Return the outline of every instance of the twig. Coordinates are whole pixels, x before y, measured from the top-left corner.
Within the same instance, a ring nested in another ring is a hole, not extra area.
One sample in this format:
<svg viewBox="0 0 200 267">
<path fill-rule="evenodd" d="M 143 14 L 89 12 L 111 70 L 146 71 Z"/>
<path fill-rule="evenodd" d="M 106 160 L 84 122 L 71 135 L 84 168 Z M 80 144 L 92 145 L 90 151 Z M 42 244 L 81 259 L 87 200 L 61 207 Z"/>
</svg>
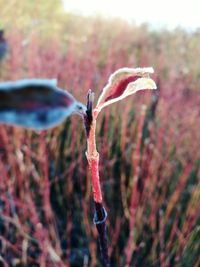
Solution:
<svg viewBox="0 0 200 267">
<path fill-rule="evenodd" d="M 102 195 L 99 176 L 99 154 L 96 149 L 96 141 L 95 137 L 96 123 L 96 119 L 93 115 L 92 107 L 93 101 L 93 93 L 89 89 L 87 100 L 87 115 L 85 119 L 85 126 L 87 137 L 87 150 L 86 155 L 88 162 L 91 175 L 94 202 L 95 204 L 95 212 L 93 221 L 96 226 L 97 230 L 99 234 L 99 240 L 101 256 L 102 266 L 104 267 L 108 267 L 110 266 L 108 254 L 107 235 L 106 226 L 107 212 L 103 206 L 102 199 Z"/>
</svg>

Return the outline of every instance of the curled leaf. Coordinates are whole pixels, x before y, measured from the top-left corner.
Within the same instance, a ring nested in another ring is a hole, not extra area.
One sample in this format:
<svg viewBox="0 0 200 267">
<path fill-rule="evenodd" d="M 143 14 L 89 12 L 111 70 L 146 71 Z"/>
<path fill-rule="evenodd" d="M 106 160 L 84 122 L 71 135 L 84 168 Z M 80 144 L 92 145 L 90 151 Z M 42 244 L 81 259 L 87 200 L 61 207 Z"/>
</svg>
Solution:
<svg viewBox="0 0 200 267">
<path fill-rule="evenodd" d="M 110 104 L 118 101 L 140 90 L 147 89 L 155 89 L 157 88 L 155 83 L 150 77 L 149 79 L 149 74 L 153 73 L 154 72 L 153 68 L 149 67 L 150 68 L 122 68 L 113 73 L 110 77 L 107 85 L 104 87 L 102 92 L 99 98 L 97 103 L 96 110 L 98 110 L 98 112 L 104 107 Z"/>
<path fill-rule="evenodd" d="M 14 82 L 8 82 L 0 83 L 0 123 L 11 124 L 33 129 L 40 130 L 47 129 L 55 126 L 60 123 L 68 116 L 73 112 L 84 113 L 87 107 L 76 101 L 74 97 L 67 92 L 57 88 L 56 84 L 56 80 L 50 80 L 32 79 L 30 80 L 22 80 Z"/>
</svg>

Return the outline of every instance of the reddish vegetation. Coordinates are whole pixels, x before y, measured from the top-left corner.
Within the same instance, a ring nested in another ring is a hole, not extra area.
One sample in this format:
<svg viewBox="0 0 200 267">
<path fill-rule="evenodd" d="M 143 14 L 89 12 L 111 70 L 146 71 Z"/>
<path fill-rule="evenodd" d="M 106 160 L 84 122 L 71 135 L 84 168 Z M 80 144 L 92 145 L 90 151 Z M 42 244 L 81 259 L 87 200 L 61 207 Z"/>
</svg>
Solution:
<svg viewBox="0 0 200 267">
<path fill-rule="evenodd" d="M 143 29 L 136 29 L 135 40 L 129 32 L 115 34 L 104 47 L 101 31 L 98 36 L 95 32 L 77 48 L 73 40 L 64 45 L 60 41 L 48 40 L 48 46 L 40 41 L 39 36 L 34 35 L 27 46 L 22 46 L 23 34 L 7 34 L 10 47 L 10 51 L 6 59 L 1 62 L 1 81 L 25 78 L 58 78 L 59 87 L 70 89 L 78 100 L 86 102 L 85 96 L 90 87 L 99 94 L 111 73 L 120 67 L 140 67 L 153 65 L 159 91 L 140 92 L 123 101 L 105 109 L 99 117 L 97 128 L 97 142 L 100 155 L 100 175 L 106 208 L 108 212 L 109 252 L 113 266 L 198 266 L 199 246 L 199 230 L 198 226 L 200 161 L 200 119 L 199 67 L 192 53 L 198 54 L 199 44 L 197 35 L 190 37 L 182 32 L 161 34 L 144 33 Z M 86 145 L 83 128 L 80 120 L 75 115 L 63 125 L 56 128 L 39 134 L 31 131 L 0 125 L 0 132 L 0 262 L 7 266 L 99 266 L 95 229 L 92 225 L 91 198 L 91 189 L 85 156 Z M 180 42 L 183 38 L 183 49 L 179 51 Z"/>
</svg>

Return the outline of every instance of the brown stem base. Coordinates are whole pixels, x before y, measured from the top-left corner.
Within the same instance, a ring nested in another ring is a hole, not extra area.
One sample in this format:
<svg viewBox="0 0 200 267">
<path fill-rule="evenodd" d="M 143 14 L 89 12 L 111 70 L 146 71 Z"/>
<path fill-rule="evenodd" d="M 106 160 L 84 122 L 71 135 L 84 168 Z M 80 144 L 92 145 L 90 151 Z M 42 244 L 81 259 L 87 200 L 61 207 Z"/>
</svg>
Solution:
<svg viewBox="0 0 200 267">
<path fill-rule="evenodd" d="M 107 217 L 107 213 L 105 209 L 102 204 L 102 203 L 95 202 L 95 213 L 93 221 L 96 226 L 97 230 L 99 234 L 99 242 L 100 246 L 101 258 L 102 266 L 105 267 L 110 267 L 108 252 L 108 243 L 107 232 L 106 221 Z"/>
</svg>

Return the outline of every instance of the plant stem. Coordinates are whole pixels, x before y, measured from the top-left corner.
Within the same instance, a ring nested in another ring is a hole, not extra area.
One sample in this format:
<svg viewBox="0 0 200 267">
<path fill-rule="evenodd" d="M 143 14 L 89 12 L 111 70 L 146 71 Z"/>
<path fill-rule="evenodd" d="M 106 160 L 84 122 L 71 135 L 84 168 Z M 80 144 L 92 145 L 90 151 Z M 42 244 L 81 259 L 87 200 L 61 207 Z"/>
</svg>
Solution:
<svg viewBox="0 0 200 267">
<path fill-rule="evenodd" d="M 91 124 L 87 140 L 87 150 L 86 155 L 88 162 L 91 174 L 91 178 L 92 184 L 93 193 L 94 201 L 98 203 L 102 203 L 102 196 L 100 183 L 99 174 L 99 154 L 96 149 L 95 134 L 96 125 L 96 121 L 94 119 Z"/>
<path fill-rule="evenodd" d="M 91 123 L 88 128 L 88 125 L 86 125 L 86 129 L 90 129 L 87 133 L 87 150 L 86 155 L 88 162 L 91 175 L 91 178 L 93 194 L 95 205 L 95 213 L 93 221 L 97 228 L 99 235 L 99 239 L 101 255 L 102 265 L 104 267 L 110 267 L 108 254 L 107 237 L 106 225 L 107 213 L 102 203 L 102 195 L 100 183 L 99 172 L 99 153 L 97 152 L 96 145 L 95 135 L 96 125 L 96 120 L 95 115 L 94 117 L 92 113 L 92 118 Z"/>
</svg>

